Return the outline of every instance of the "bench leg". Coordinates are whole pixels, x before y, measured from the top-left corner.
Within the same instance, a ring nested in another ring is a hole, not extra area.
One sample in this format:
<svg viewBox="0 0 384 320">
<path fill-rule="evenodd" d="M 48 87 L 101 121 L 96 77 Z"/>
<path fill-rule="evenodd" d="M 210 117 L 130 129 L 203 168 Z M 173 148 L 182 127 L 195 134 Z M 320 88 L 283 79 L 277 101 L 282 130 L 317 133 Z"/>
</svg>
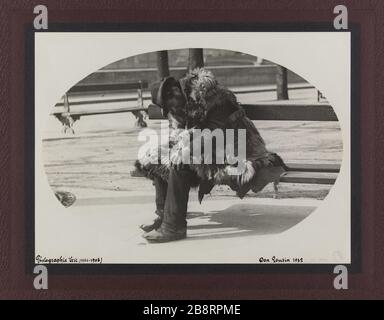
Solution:
<svg viewBox="0 0 384 320">
<path fill-rule="evenodd" d="M 275 199 L 279 199 L 278 188 L 279 180 L 275 180 L 273 183 L 274 193 L 273 198 Z"/>
<path fill-rule="evenodd" d="M 75 134 L 74 128 L 73 127 L 75 120 L 69 115 L 65 117 L 66 120 L 64 124 L 64 132 L 65 134 L 68 130 L 71 134 Z"/>
<path fill-rule="evenodd" d="M 55 115 L 57 119 L 63 124 L 62 133 L 66 134 L 68 130 L 71 134 L 75 134 L 73 127 L 74 124 L 77 119 L 72 118 L 70 115 Z"/>
<path fill-rule="evenodd" d="M 132 113 L 136 118 L 135 126 L 143 128 L 143 127 L 147 127 L 147 123 L 144 120 L 144 119 L 146 115 L 144 111 L 133 111 Z"/>
</svg>

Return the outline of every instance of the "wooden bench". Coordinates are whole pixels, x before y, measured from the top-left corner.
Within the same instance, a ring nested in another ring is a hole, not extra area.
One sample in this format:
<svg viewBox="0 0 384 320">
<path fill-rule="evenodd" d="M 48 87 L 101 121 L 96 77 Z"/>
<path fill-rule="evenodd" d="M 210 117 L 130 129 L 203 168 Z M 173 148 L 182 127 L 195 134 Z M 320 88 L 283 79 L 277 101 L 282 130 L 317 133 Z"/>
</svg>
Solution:
<svg viewBox="0 0 384 320">
<path fill-rule="evenodd" d="M 237 95 L 253 93 L 263 93 L 276 92 L 278 87 L 274 86 L 269 86 L 267 87 L 256 87 L 234 88 L 230 88 L 233 93 Z M 296 84 L 292 85 L 288 85 L 288 90 L 291 91 L 307 89 L 315 89 L 315 87 L 309 84 Z M 317 98 L 318 96 L 318 101 L 326 101 L 326 98 L 322 96 L 320 92 L 318 90 Z M 151 98 L 150 94 L 146 94 L 148 95 L 143 95 L 143 100 L 151 100 Z"/>
<path fill-rule="evenodd" d="M 127 112 L 132 112 L 135 116 L 137 125 L 145 128 L 147 125 L 144 119 L 147 108 L 144 108 L 143 99 L 143 90 L 148 88 L 148 83 L 145 81 L 137 81 L 139 82 L 108 84 L 90 84 L 76 85 L 63 95 L 63 102 L 60 102 L 55 105 L 55 110 L 50 114 L 57 118 L 63 125 L 63 131 L 65 134 L 68 130 L 72 133 L 74 133 L 73 124 L 83 116 L 118 113 Z M 130 101 L 137 101 L 137 106 L 133 107 L 113 108 L 96 109 L 80 110 L 76 107 L 83 105 L 112 103 L 123 102 L 128 102 Z M 94 95 L 99 95 L 117 93 L 129 93 L 133 90 L 137 90 L 137 98 L 133 97 L 103 98 L 91 98 L 87 99 L 87 96 Z M 76 101 L 70 101 L 70 97 L 80 97 L 83 99 Z"/>
<path fill-rule="evenodd" d="M 293 103 L 281 101 L 275 101 L 277 102 L 254 104 L 246 104 L 242 105 L 248 117 L 252 120 L 268 120 L 291 121 L 338 121 L 337 117 L 331 105 L 324 103 L 315 103 L 311 104 L 305 103 Z M 334 184 L 340 169 L 340 164 L 321 164 L 293 163 L 287 162 L 288 171 L 281 176 L 279 180 L 274 183 L 275 190 L 277 193 L 277 184 L 280 183 L 324 184 Z M 148 108 L 149 119 L 164 119 L 162 115 L 160 107 L 152 104 Z"/>
</svg>

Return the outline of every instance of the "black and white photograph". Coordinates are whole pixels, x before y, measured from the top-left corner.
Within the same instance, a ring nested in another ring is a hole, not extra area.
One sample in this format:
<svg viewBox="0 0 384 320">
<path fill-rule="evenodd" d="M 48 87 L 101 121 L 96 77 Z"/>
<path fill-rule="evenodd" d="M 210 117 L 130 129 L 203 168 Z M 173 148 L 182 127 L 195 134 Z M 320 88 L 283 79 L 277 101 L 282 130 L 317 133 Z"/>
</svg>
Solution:
<svg viewBox="0 0 384 320">
<path fill-rule="evenodd" d="M 35 34 L 35 263 L 42 264 L 332 264 L 351 264 L 351 98 L 350 32 L 196 32 L 192 33 L 106 32 L 50 32 Z"/>
</svg>

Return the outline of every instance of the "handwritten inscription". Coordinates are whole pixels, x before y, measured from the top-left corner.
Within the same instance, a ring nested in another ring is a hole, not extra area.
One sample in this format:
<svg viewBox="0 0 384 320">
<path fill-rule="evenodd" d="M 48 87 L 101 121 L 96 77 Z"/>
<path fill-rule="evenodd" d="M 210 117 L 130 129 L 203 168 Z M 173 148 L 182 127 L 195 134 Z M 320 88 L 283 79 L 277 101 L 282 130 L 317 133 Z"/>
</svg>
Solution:
<svg viewBox="0 0 384 320">
<path fill-rule="evenodd" d="M 39 255 L 37 255 L 35 259 L 37 264 L 74 264 L 78 263 L 91 264 L 100 264 L 104 261 L 102 257 L 91 257 L 85 258 L 87 257 L 80 258 L 71 256 L 65 257 L 67 256 L 53 257 L 46 257 Z"/>
<path fill-rule="evenodd" d="M 279 257 L 274 256 L 270 257 L 260 257 L 259 260 L 260 263 L 303 263 L 304 261 L 305 260 L 301 257 L 289 257 L 291 258 L 285 257 Z"/>
</svg>

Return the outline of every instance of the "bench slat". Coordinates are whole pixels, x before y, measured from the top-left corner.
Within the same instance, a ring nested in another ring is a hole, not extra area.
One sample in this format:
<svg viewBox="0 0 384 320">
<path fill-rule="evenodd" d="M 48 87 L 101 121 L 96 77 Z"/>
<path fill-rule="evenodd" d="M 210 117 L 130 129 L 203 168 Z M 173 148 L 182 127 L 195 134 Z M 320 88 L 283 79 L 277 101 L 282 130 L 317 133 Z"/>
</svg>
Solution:
<svg viewBox="0 0 384 320">
<path fill-rule="evenodd" d="M 280 182 L 291 183 L 295 183 L 318 184 L 334 184 L 336 180 L 338 174 L 333 172 L 328 172 L 330 173 L 324 172 L 302 172 L 288 171 L 280 178 Z"/>
<path fill-rule="evenodd" d="M 92 104 L 102 104 L 111 103 L 130 102 L 136 101 L 138 100 L 137 97 L 128 97 L 126 98 L 117 98 L 103 99 L 99 99 L 75 101 L 71 101 L 70 104 L 71 108 L 74 106 L 78 106 Z M 55 107 L 59 107 L 64 106 L 64 102 L 60 102 L 56 104 Z"/>
<path fill-rule="evenodd" d="M 271 88 L 258 88 L 238 89 L 231 89 L 231 91 L 235 94 L 241 94 L 256 93 L 275 92 L 277 91 L 277 87 L 273 87 Z M 288 86 L 288 89 L 289 91 L 294 90 L 313 89 L 317 89 L 315 87 L 309 84 L 309 85 L 292 86 Z"/>
<path fill-rule="evenodd" d="M 71 88 L 68 92 L 69 93 L 93 93 L 102 92 L 109 91 L 107 92 L 116 91 L 120 91 L 138 89 L 144 89 L 148 88 L 148 82 L 144 81 L 140 81 L 142 82 L 123 83 L 101 84 L 89 84 L 77 85 Z"/>
<path fill-rule="evenodd" d="M 287 171 L 280 179 L 280 183 L 294 183 L 317 184 L 334 184 L 336 180 L 338 174 L 334 172 L 334 173 L 328 172 L 330 173 L 324 172 L 301 172 Z M 131 171 L 131 177 L 146 177 L 141 172 Z"/>
<path fill-rule="evenodd" d="M 318 164 L 298 163 L 293 163 L 287 162 L 286 164 L 289 169 L 289 171 L 294 171 L 315 172 L 329 172 L 338 173 L 340 170 L 340 164 Z"/>
<path fill-rule="evenodd" d="M 254 120 L 273 120 L 308 121 L 338 121 L 337 117 L 331 105 L 323 103 L 305 104 L 296 104 L 279 102 L 277 103 L 246 104 L 242 105 L 249 119 Z"/>
<path fill-rule="evenodd" d="M 81 111 L 82 110 L 77 111 L 72 111 L 68 113 L 64 111 L 55 111 L 51 113 L 51 115 L 55 115 L 59 114 L 63 116 L 69 115 L 74 116 L 84 116 L 95 115 L 106 114 L 119 113 L 137 111 L 144 111 L 148 109 L 146 108 L 133 107 L 129 108 L 124 108 L 110 109 L 112 108 L 104 109 L 87 110 Z"/>
<path fill-rule="evenodd" d="M 337 117 L 331 105 L 322 103 L 308 104 L 296 104 L 280 102 L 278 103 L 266 103 L 249 105 L 249 104 L 242 105 L 249 119 L 254 120 L 276 120 L 311 121 L 338 121 Z M 157 120 L 164 119 L 160 107 L 153 104 L 150 104 L 148 108 L 149 119 Z"/>
</svg>

